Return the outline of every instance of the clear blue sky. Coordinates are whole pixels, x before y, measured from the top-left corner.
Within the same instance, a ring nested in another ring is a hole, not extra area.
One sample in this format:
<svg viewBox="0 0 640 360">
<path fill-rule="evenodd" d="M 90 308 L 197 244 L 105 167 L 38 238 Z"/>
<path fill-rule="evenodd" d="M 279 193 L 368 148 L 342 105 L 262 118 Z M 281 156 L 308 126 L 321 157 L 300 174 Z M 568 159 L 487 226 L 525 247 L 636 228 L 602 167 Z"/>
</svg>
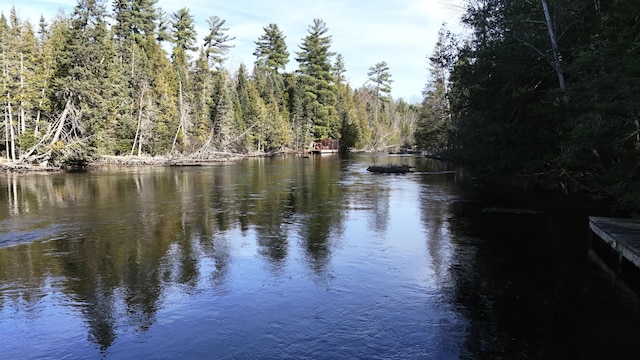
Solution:
<svg viewBox="0 0 640 360">
<path fill-rule="evenodd" d="M 284 33 L 290 54 L 289 71 L 298 67 L 293 57 L 314 18 L 319 18 L 325 21 L 332 37 L 332 51 L 342 54 L 345 60 L 347 71 L 345 75 L 352 87 L 359 87 L 366 83 L 368 67 L 385 60 L 389 65 L 392 76 L 392 97 L 414 102 L 421 101 L 421 92 L 428 78 L 428 56 L 433 51 L 437 33 L 443 22 L 455 32 L 459 32 L 459 20 L 463 0 L 326 0 L 307 3 L 293 0 L 272 0 L 268 1 L 246 0 L 225 1 L 205 0 L 194 0 L 186 2 L 159 0 L 157 5 L 170 14 L 182 7 L 188 7 L 196 22 L 199 45 L 207 31 L 206 20 L 213 15 L 226 20 L 229 36 L 236 36 L 226 66 L 233 71 L 241 62 L 251 68 L 255 59 L 252 54 L 255 49 L 254 41 L 264 32 L 262 28 L 271 23 L 276 23 Z M 77 0 L 5 0 L 0 3 L 0 10 L 7 16 L 14 5 L 20 18 L 28 20 L 35 26 L 42 14 L 48 22 L 60 10 L 70 14 Z M 110 12 L 112 0 L 107 0 L 107 7 Z"/>
</svg>

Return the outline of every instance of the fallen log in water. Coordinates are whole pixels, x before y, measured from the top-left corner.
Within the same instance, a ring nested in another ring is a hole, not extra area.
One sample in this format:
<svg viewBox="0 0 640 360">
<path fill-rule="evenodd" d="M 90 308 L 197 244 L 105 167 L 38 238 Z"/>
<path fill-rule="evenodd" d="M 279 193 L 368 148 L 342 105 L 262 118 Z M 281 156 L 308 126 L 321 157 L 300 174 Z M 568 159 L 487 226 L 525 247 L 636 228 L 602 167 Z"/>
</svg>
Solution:
<svg viewBox="0 0 640 360">
<path fill-rule="evenodd" d="M 0 172 L 13 173 L 36 173 L 40 172 L 45 173 L 61 171 L 59 167 L 51 167 L 44 163 L 41 165 L 36 165 L 24 163 L 16 163 L 10 162 L 0 161 Z"/>
<path fill-rule="evenodd" d="M 370 172 L 383 173 L 406 173 L 411 171 L 412 166 L 406 165 L 388 165 L 384 166 L 369 166 L 366 170 Z"/>
</svg>

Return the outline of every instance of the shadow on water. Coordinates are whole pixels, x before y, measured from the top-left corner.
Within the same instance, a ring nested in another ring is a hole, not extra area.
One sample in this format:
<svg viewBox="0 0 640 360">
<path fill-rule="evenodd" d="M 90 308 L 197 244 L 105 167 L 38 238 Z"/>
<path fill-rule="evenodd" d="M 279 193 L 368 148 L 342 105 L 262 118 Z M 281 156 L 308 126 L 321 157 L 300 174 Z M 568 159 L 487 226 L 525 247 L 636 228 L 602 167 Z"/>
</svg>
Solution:
<svg viewBox="0 0 640 360">
<path fill-rule="evenodd" d="M 506 189 L 467 189 L 464 201 L 453 203 L 450 226 L 457 249 L 452 269 L 455 284 L 454 296 L 469 318 L 467 345 L 470 358 L 515 359 L 535 358 L 544 359 L 565 359 L 569 358 L 592 359 L 633 359 L 640 352 L 640 344 L 636 340 L 640 334 L 640 301 L 636 292 L 607 268 L 589 246 L 588 216 L 603 210 L 592 203 L 574 203 L 550 196 Z"/>
</svg>

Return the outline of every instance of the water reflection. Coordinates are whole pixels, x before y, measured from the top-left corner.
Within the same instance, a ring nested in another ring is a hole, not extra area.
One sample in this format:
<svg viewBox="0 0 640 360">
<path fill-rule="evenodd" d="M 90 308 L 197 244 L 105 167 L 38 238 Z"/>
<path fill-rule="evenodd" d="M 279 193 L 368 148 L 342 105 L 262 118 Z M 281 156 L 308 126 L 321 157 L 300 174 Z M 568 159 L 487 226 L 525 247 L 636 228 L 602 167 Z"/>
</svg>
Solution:
<svg viewBox="0 0 640 360">
<path fill-rule="evenodd" d="M 627 320 L 613 310 L 606 312 L 611 321 L 585 312 L 625 302 L 596 294 L 616 292 L 620 288 L 592 277 L 600 273 L 585 263 L 587 252 L 579 222 L 545 215 L 519 216 L 482 212 L 483 206 L 504 206 L 466 194 L 464 177 L 443 172 L 452 168 L 423 158 L 369 156 L 256 159 L 208 167 L 110 169 L 81 174 L 7 175 L 0 177 L 0 334 L 0 351 L 10 358 L 26 358 L 25 349 L 35 349 L 32 356 L 95 358 L 224 357 L 334 358 L 339 357 L 434 358 L 513 358 L 570 355 L 569 347 L 584 338 L 595 339 L 582 329 L 567 342 L 559 340 L 574 322 L 591 331 L 596 323 L 635 335 L 626 325 L 640 319 L 636 309 Z M 416 174 L 396 175 L 367 173 L 366 167 L 371 163 L 405 163 L 416 166 Z M 639 303 L 625 295 L 627 309 Z M 581 301 L 580 294 L 590 297 L 594 302 Z M 27 336 L 38 344 L 26 344 Z M 570 307 L 579 303 L 583 310 Z"/>
<path fill-rule="evenodd" d="M 453 255 L 457 250 L 453 248 L 454 245 L 451 240 L 451 233 L 449 221 L 451 217 L 451 205 L 457 201 L 455 194 L 456 174 L 444 174 L 431 177 L 425 176 L 421 178 L 423 185 L 420 189 L 419 195 L 422 200 L 420 204 L 421 221 L 427 235 L 426 247 L 428 256 L 431 260 L 433 275 L 436 281 L 443 287 L 447 287 L 451 286 L 450 276 L 449 276 Z M 444 171 L 437 168 L 435 171 Z M 436 165 L 438 164 L 432 161 Z"/>
<path fill-rule="evenodd" d="M 103 349 L 109 348 L 117 338 L 119 325 L 130 324 L 134 331 L 145 331 L 153 325 L 167 289 L 178 284 L 182 292 L 193 293 L 200 287 L 226 287 L 232 246 L 228 244 L 254 235 L 259 254 L 267 260 L 273 273 L 281 273 L 290 251 L 291 241 L 297 239 L 310 269 L 321 278 L 331 257 L 332 243 L 339 233 L 343 216 L 342 189 L 339 185 L 340 162 L 317 159 L 291 164 L 286 160 L 272 160 L 266 166 L 264 158 L 238 166 L 224 165 L 208 168 L 160 169 L 151 168 L 106 170 L 84 174 L 26 175 L 8 175 L 3 178 L 0 217 L 5 225 L 0 230 L 0 308 L 26 302 L 33 307 L 48 293 L 45 283 L 52 278 L 66 279 L 60 291 L 76 306 L 80 307 L 89 327 L 89 338 Z M 229 236 L 236 228 L 242 232 L 240 237 Z"/>
<path fill-rule="evenodd" d="M 465 346 L 474 358 L 527 358 L 556 359 L 576 358 L 587 359 L 618 358 L 633 358 L 640 348 L 634 338 L 639 335 L 640 305 L 637 294 L 630 291 L 624 283 L 602 269 L 598 259 L 588 248 L 587 209 L 565 203 L 558 199 L 542 199 L 540 195 L 479 188 L 466 196 L 464 202 L 454 202 L 448 224 L 457 251 L 451 267 L 451 275 L 455 300 L 469 319 L 468 333 Z M 508 208 L 518 206 L 537 211 L 533 214 L 499 213 L 485 210 L 489 208 Z"/>
</svg>

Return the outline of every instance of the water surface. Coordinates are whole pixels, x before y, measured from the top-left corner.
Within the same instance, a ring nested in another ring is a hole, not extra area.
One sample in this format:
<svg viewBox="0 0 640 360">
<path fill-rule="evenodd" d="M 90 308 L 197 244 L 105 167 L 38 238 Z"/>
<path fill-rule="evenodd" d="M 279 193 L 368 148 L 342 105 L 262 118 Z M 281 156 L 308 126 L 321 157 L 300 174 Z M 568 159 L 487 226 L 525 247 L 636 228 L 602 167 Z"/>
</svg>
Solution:
<svg viewBox="0 0 640 360">
<path fill-rule="evenodd" d="M 636 352 L 640 303 L 635 293 L 607 270 L 587 246 L 585 217 L 552 200 L 534 201 L 477 189 L 460 174 L 430 174 L 453 169 L 447 165 L 422 158 L 379 155 L 292 157 L 247 160 L 218 166 L 114 168 L 75 174 L 3 175 L 0 179 L 0 344 L 3 359 L 73 358 L 213 358 L 406 359 L 620 357 Z M 412 164 L 418 173 L 401 175 L 367 173 L 368 164 Z M 524 207 L 533 211 L 511 213 L 503 210 Z"/>
</svg>

